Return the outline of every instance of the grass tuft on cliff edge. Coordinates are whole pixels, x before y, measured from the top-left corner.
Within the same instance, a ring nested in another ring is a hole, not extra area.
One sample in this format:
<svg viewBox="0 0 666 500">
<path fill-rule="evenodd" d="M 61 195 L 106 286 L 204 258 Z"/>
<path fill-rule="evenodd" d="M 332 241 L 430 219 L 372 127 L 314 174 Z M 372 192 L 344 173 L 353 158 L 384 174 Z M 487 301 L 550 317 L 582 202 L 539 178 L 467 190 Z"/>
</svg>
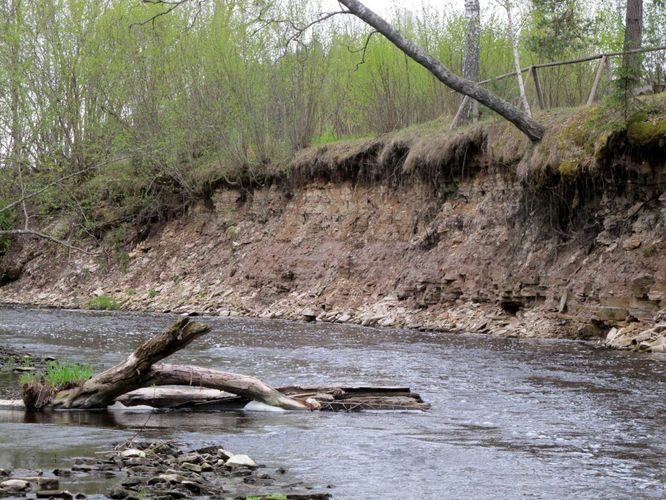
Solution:
<svg viewBox="0 0 666 500">
<path fill-rule="evenodd" d="M 542 141 L 534 145 L 512 125 L 505 122 L 489 121 L 469 125 L 450 132 L 446 120 L 437 120 L 373 138 L 332 143 L 299 151 L 290 162 L 281 167 L 292 183 L 302 184 L 316 180 L 331 181 L 374 182 L 385 180 L 394 185 L 418 179 L 438 184 L 452 179 L 469 177 L 480 170 L 492 168 L 515 174 L 537 187 L 555 176 L 565 181 L 573 179 L 583 173 L 593 173 L 606 165 L 615 143 L 622 142 L 623 148 L 640 153 L 640 149 L 663 147 L 666 143 L 666 94 L 639 98 L 639 110 L 626 121 L 621 110 L 604 103 L 588 107 L 557 109 L 536 113 L 535 118 L 548 128 Z"/>
</svg>

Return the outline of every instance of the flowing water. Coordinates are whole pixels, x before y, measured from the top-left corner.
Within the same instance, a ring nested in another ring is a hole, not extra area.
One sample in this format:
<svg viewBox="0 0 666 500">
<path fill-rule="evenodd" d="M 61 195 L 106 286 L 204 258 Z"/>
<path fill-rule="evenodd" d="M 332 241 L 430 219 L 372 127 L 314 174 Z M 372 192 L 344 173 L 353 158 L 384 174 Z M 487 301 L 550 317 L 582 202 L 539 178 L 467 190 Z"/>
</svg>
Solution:
<svg viewBox="0 0 666 500">
<path fill-rule="evenodd" d="M 218 413 L 57 413 L 49 416 L 0 411 L 0 467 L 54 467 L 64 458 L 93 453 L 139 432 L 150 438 L 173 439 L 191 446 L 219 444 L 270 466 L 285 466 L 293 475 L 338 498 L 666 498 L 666 360 L 653 356 L 607 351 L 579 342 L 508 339 L 322 324 L 309 324 L 225 318 L 203 318 L 214 330 L 174 357 L 173 361 L 256 375 L 274 385 L 405 385 L 420 393 L 433 407 L 426 413 L 395 412 L 341 413 L 240 412 Z M 44 356 L 90 363 L 98 370 L 118 362 L 136 345 L 172 322 L 172 316 L 13 309 L 0 309 L 0 343 Z"/>
</svg>

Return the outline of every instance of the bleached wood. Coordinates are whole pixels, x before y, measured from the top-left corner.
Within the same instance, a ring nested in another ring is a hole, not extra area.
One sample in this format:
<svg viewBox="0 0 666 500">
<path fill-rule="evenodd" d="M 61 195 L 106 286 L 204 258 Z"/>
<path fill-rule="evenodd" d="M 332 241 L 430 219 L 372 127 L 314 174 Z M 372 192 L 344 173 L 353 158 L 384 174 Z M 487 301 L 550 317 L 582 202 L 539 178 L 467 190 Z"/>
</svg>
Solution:
<svg viewBox="0 0 666 500">
<path fill-rule="evenodd" d="M 112 404 L 119 396 L 143 387 L 158 385 L 183 385 L 204 387 L 222 390 L 283 408 L 294 410 L 305 410 L 316 409 L 316 405 L 298 401 L 282 394 L 256 378 L 197 367 L 176 365 L 163 365 L 158 362 L 188 345 L 194 340 L 208 332 L 210 328 L 202 323 L 190 322 L 188 318 L 181 318 L 169 328 L 140 345 L 125 361 L 93 377 L 79 387 L 58 392 L 50 406 L 57 409 L 102 409 Z"/>
</svg>

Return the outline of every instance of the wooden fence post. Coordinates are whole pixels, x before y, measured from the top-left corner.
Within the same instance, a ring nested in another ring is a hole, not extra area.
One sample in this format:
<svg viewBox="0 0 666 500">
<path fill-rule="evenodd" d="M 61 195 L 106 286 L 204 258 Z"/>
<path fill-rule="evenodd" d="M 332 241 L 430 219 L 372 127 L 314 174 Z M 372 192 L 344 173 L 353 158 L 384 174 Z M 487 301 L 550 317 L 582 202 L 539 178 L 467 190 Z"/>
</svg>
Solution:
<svg viewBox="0 0 666 500">
<path fill-rule="evenodd" d="M 546 109 L 544 98 L 540 81 L 538 75 L 536 66 L 532 66 L 531 71 L 534 82 L 539 106 L 542 111 Z"/>
<path fill-rule="evenodd" d="M 466 95 L 465 95 L 462 101 L 460 106 L 457 111 L 456 115 L 454 117 L 449 130 L 451 131 L 455 129 L 457 127 L 463 112 L 469 99 L 470 98 Z"/>
<path fill-rule="evenodd" d="M 608 56 L 604 54 L 602 56 L 598 66 L 594 81 L 587 102 L 588 107 L 593 104 L 603 71 L 608 62 Z"/>
</svg>

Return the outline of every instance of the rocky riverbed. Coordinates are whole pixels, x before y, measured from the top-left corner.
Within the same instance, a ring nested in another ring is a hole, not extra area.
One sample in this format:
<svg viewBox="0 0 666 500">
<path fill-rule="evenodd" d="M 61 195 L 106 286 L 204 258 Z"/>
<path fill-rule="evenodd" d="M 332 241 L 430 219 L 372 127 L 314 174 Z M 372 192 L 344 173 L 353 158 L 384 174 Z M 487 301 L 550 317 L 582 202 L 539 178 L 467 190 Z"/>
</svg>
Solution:
<svg viewBox="0 0 666 500">
<path fill-rule="evenodd" d="M 284 469 L 269 470 L 257 464 L 248 455 L 236 454 L 219 447 L 210 447 L 194 450 L 184 450 L 175 443 L 161 441 L 127 442 L 120 444 L 107 452 L 99 452 L 96 457 L 77 457 L 71 466 L 48 470 L 29 471 L 25 470 L 8 471 L 0 468 L 0 497 L 25 498 L 86 498 L 85 494 L 60 488 L 63 483 L 71 484 L 84 477 L 93 476 L 104 480 L 108 485 L 107 491 L 98 492 L 107 498 L 129 500 L 142 498 L 169 499 L 202 497 L 211 498 L 258 498 L 316 500 L 330 498 L 328 493 L 317 493 L 309 486 L 290 477 Z"/>
<path fill-rule="evenodd" d="M 151 441 L 119 443 L 113 450 L 98 453 L 98 457 L 78 457 L 73 464 L 64 463 L 52 470 L 6 470 L 0 467 L 0 498 L 86 498 L 86 494 L 61 488 L 61 483 L 72 484 L 83 478 L 100 480 L 109 485 L 106 491 L 100 491 L 94 496 L 118 499 L 160 498 L 169 499 L 199 497 L 218 498 L 325 499 L 330 495 L 311 492 L 312 488 L 288 475 L 285 469 L 267 470 L 245 454 L 234 454 L 220 447 L 211 447 L 189 451 L 184 447 L 172 442 Z M 54 358 L 36 356 L 26 351 L 0 345 L 0 399 L 20 399 L 18 377 L 23 373 L 41 373 Z"/>
<path fill-rule="evenodd" d="M 16 399 L 20 397 L 20 391 L 17 383 L 19 376 L 23 373 L 37 373 L 45 371 L 49 362 L 54 360 L 54 358 L 48 357 L 41 357 L 33 354 L 24 349 L 16 349 L 0 345 L 0 399 Z"/>
</svg>

